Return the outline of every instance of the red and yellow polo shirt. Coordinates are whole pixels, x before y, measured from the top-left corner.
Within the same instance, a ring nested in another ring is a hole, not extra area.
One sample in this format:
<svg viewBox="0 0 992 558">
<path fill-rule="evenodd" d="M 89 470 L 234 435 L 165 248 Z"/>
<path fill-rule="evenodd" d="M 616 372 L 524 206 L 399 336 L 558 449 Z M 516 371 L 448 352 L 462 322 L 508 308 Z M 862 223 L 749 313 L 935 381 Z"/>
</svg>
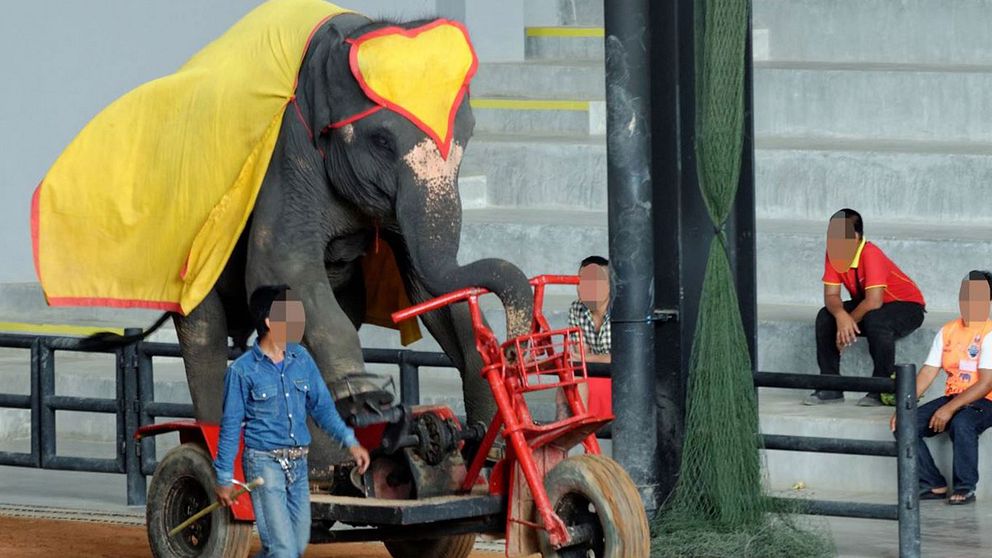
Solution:
<svg viewBox="0 0 992 558">
<path fill-rule="evenodd" d="M 862 297 L 867 289 L 883 288 L 883 303 L 898 302 L 914 302 L 925 306 L 924 297 L 914 281 L 901 271 L 897 265 L 888 258 L 880 248 L 863 238 L 849 269 L 845 274 L 838 273 L 831 265 L 825 253 L 825 268 L 822 280 L 827 285 L 843 285 L 852 297 Z"/>
</svg>

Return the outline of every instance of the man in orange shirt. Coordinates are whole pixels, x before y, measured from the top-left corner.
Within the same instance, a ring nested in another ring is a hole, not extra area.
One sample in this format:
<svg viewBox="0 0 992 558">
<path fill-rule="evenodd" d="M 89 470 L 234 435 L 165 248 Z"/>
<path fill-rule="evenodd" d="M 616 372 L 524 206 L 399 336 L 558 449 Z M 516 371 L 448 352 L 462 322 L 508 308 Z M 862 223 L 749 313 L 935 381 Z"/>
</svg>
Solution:
<svg viewBox="0 0 992 558">
<path fill-rule="evenodd" d="M 855 343 L 858 336 L 866 337 L 874 365 L 873 376 L 889 378 L 895 368 L 895 342 L 921 326 L 925 311 L 925 299 L 915 283 L 876 246 L 865 240 L 861 215 L 852 209 L 845 208 L 833 214 L 828 225 L 827 246 L 823 278 L 825 307 L 819 311 L 816 322 L 817 359 L 821 374 L 839 374 L 840 352 Z M 804 403 L 808 405 L 843 402 L 843 392 L 819 390 L 807 397 Z M 879 393 L 869 393 L 857 403 L 861 406 L 879 406 L 881 402 Z M 841 284 L 849 292 L 851 300 L 841 301 Z"/>
<path fill-rule="evenodd" d="M 945 499 L 953 506 L 973 502 L 978 478 L 978 440 L 981 433 L 992 426 L 992 322 L 989 317 L 992 294 L 992 273 L 974 270 L 962 280 L 959 297 L 961 317 L 945 324 L 935 337 L 929 355 L 917 376 L 916 387 L 917 397 L 922 397 L 942 368 L 947 375 L 944 395 L 921 406 L 917 412 L 919 485 L 921 499 Z M 950 435 L 953 445 L 953 493 L 947 498 L 948 484 L 936 466 L 923 438 L 935 436 L 945 431 Z M 895 414 L 890 421 L 891 430 L 895 431 Z"/>
</svg>

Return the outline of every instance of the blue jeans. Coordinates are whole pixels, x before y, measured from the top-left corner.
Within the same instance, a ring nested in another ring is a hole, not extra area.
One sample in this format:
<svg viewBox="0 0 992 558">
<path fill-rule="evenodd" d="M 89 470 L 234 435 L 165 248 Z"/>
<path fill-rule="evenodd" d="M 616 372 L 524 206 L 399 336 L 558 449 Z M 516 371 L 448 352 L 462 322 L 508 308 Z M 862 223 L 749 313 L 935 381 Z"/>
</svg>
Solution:
<svg viewBox="0 0 992 558">
<path fill-rule="evenodd" d="M 285 471 L 281 463 L 269 453 L 245 448 L 243 463 L 248 481 L 260 477 L 264 478 L 264 485 L 252 491 L 251 496 L 257 528 L 262 542 L 262 551 L 255 558 L 297 558 L 303 555 L 310 538 L 311 520 L 309 496 L 308 467 L 306 458 L 286 461 L 288 467 Z"/>
<path fill-rule="evenodd" d="M 953 449 L 953 487 L 955 491 L 974 490 L 979 479 L 978 466 L 978 436 L 992 425 L 992 401 L 983 398 L 959 410 L 948 423 L 945 430 L 951 438 Z M 929 422 L 937 410 L 952 398 L 948 396 L 943 396 L 919 407 L 917 417 L 917 429 L 919 437 L 918 448 L 919 486 L 921 491 L 948 486 L 946 479 L 939 471 L 923 438 L 934 436 L 938 434 L 929 428 Z"/>
</svg>

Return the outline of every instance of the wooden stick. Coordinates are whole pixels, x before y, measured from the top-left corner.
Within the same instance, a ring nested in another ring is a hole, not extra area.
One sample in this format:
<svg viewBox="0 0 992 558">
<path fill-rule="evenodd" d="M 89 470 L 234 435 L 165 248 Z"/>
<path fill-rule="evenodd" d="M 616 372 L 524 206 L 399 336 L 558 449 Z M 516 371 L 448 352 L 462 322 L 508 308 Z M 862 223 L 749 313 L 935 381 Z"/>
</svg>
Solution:
<svg viewBox="0 0 992 558">
<path fill-rule="evenodd" d="M 212 512 L 221 506 L 221 502 L 217 501 L 199 511 L 179 525 L 172 529 L 168 534 L 171 537 L 176 535 L 194 523 L 198 520 Z M 261 477 L 259 477 L 242 487 L 232 495 L 232 500 L 235 500 L 243 494 L 263 485 L 265 480 Z"/>
</svg>

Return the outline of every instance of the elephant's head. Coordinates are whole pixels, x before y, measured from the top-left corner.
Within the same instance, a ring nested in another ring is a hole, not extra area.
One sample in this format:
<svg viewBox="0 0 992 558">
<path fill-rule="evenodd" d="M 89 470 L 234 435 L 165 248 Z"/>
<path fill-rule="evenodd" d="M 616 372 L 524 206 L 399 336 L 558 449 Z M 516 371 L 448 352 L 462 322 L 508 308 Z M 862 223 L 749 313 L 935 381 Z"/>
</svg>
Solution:
<svg viewBox="0 0 992 558">
<path fill-rule="evenodd" d="M 403 237 L 413 268 L 429 292 L 436 296 L 468 286 L 483 286 L 498 295 L 506 308 L 508 336 L 527 332 L 531 326 L 532 296 L 527 278 L 517 267 L 501 259 L 484 259 L 462 266 L 457 261 L 462 214 L 458 185 L 459 167 L 476 123 L 468 99 L 468 85 L 478 63 L 463 26 L 446 20 L 420 21 L 403 24 L 372 22 L 350 14 L 332 20 L 329 40 L 316 43 L 310 59 L 316 78 L 306 85 L 315 100 L 312 119 L 316 145 L 323 151 L 328 178 L 337 195 L 349 201 L 382 227 L 397 232 Z"/>
</svg>

